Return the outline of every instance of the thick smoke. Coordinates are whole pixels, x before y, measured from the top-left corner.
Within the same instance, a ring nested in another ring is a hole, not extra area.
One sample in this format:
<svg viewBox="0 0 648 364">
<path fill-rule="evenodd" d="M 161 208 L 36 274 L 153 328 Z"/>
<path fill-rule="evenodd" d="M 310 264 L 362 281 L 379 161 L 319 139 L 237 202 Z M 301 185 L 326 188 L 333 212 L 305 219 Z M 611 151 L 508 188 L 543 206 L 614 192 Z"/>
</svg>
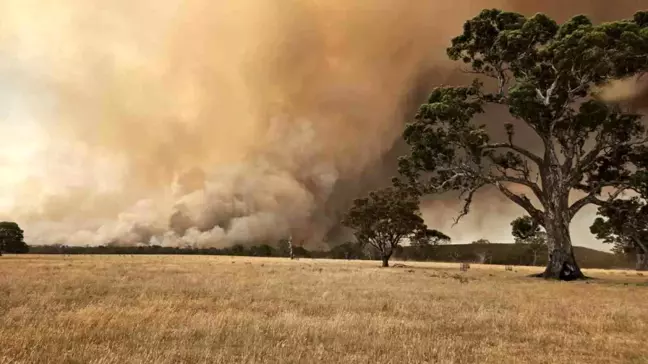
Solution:
<svg viewBox="0 0 648 364">
<path fill-rule="evenodd" d="M 367 1 L 349 5 L 343 1 L 306 1 L 142 2 L 55 1 L 44 4 L 20 1 L 3 2 L 9 21 L 3 32 L 9 35 L 4 49 L 30 78 L 28 86 L 42 94 L 31 105 L 40 105 L 37 116 L 50 138 L 44 164 L 63 167 L 50 171 L 56 177 L 35 184 L 48 190 L 34 191 L 26 183 L 16 213 L 26 224 L 31 241 L 77 244 L 144 243 L 218 245 L 276 240 L 291 233 L 318 242 L 337 221 L 323 206 L 333 200 L 348 200 L 355 195 L 335 186 L 343 181 L 358 181 L 369 167 L 374 167 L 398 137 L 409 94 L 427 67 L 434 64 L 432 46 L 448 38 L 426 15 L 448 10 L 434 5 L 409 6 L 396 0 Z"/>
<path fill-rule="evenodd" d="M 14 174 L 24 170 L 24 178 L 8 186 L 14 205 L 9 215 L 23 225 L 30 243 L 100 244 L 151 244 L 221 246 L 239 243 L 273 242 L 290 234 L 310 245 L 345 235 L 338 226 L 339 216 L 354 197 L 389 181 L 402 146 L 395 145 L 404 123 L 432 85 L 456 80 L 455 66 L 447 63 L 444 50 L 452 36 L 460 33 L 462 22 L 485 7 L 503 7 L 529 13 L 543 10 L 561 19 L 583 11 L 599 19 L 627 16 L 640 7 L 640 1 L 571 1 L 567 7 L 563 1 L 486 1 L 460 2 L 385 0 L 265 0 L 181 1 L 15 0 L 0 0 L 0 68 L 1 75 L 12 75 L 8 89 L 17 101 L 14 119 L 35 120 L 31 138 L 38 140 L 38 147 L 14 164 Z M 498 225 L 508 232 L 508 221 L 522 212 L 486 192 L 474 218 L 458 228 L 473 235 L 489 236 L 486 216 L 498 211 Z M 439 202 L 430 204 L 430 224 L 444 229 L 456 211 L 456 204 Z"/>
</svg>

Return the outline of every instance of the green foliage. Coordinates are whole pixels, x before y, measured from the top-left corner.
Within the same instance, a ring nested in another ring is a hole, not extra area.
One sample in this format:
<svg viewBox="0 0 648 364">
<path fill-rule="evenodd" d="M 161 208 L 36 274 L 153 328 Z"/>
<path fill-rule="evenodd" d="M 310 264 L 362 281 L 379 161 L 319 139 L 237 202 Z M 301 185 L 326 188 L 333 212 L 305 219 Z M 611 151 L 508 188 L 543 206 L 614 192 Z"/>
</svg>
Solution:
<svg viewBox="0 0 648 364">
<path fill-rule="evenodd" d="M 229 249 L 231 253 L 231 255 L 236 256 L 244 256 L 248 255 L 248 253 L 246 247 L 240 244 L 235 244 Z"/>
<path fill-rule="evenodd" d="M 648 269 L 648 232 L 648 204 L 647 200 L 648 194 L 648 153 L 635 153 L 629 157 L 638 169 L 629 179 L 628 186 L 638 195 L 631 198 L 615 200 L 598 208 L 598 216 L 589 230 L 605 243 L 614 244 L 613 251 L 621 255 L 636 255 L 638 259 L 636 269 Z"/>
<path fill-rule="evenodd" d="M 541 232 L 541 228 L 537 222 L 529 216 L 523 216 L 512 221 L 511 224 L 512 230 L 512 234 L 516 240 L 526 240 L 536 236 Z"/>
<path fill-rule="evenodd" d="M 606 243 L 615 244 L 613 249 L 616 253 L 623 254 L 648 254 L 648 206 L 642 198 L 638 197 L 632 197 L 634 198 L 614 201 L 608 205 L 599 208 L 598 216 L 590 228 L 591 232 Z"/>
<path fill-rule="evenodd" d="M 258 246 L 254 246 L 249 249 L 249 253 L 253 256 L 264 257 L 269 257 L 276 256 L 277 254 L 276 250 L 272 247 L 266 244 L 263 244 Z"/>
<path fill-rule="evenodd" d="M 399 161 L 399 170 L 409 185 L 420 194 L 458 191 L 465 203 L 459 218 L 468 213 L 475 192 L 486 186 L 494 186 L 509 199 L 525 209 L 533 223 L 523 227 L 528 230 L 545 227 L 553 249 L 561 249 L 561 259 L 569 259 L 571 252 L 568 224 L 579 210 L 589 204 L 604 205 L 615 198 L 643 173 L 642 163 L 648 159 L 645 146 L 648 136 L 640 116 L 606 104 L 596 98 L 594 87 L 617 78 L 648 71 L 648 12 L 639 12 L 631 19 L 596 25 L 581 14 L 560 25 L 542 13 L 528 17 L 491 8 L 465 23 L 463 33 L 454 39 L 447 53 L 450 58 L 462 62 L 470 68 L 465 71 L 479 75 L 470 86 L 436 88 L 419 110 L 414 120 L 405 127 L 404 138 L 411 148 L 410 153 Z M 494 141 L 485 126 L 474 123 L 476 116 L 493 106 L 507 108 L 510 115 L 499 121 L 507 140 Z M 516 127 L 523 127 L 538 137 L 545 151 L 540 154 L 515 141 Z M 575 190 L 584 191 L 585 197 L 570 204 L 568 195 Z M 604 187 L 617 188 L 607 200 L 600 198 Z M 552 268 L 557 275 L 563 264 L 557 264 Z"/>
<path fill-rule="evenodd" d="M 279 255 L 279 256 L 288 257 L 290 256 L 290 252 L 289 243 L 288 239 L 283 239 L 279 241 L 277 251 Z M 294 248 L 293 250 L 293 255 L 294 253 Z"/>
<path fill-rule="evenodd" d="M 451 243 L 451 238 L 440 231 L 428 229 L 418 231 L 410 242 L 410 246 L 415 250 L 415 254 L 411 256 L 418 260 L 427 260 L 432 258 L 435 254 L 437 245 L 446 244 Z M 401 256 L 400 252 L 398 256 Z"/>
<path fill-rule="evenodd" d="M 328 256 L 333 259 L 350 259 L 357 260 L 367 258 L 362 245 L 356 242 L 347 242 L 333 248 L 329 251 Z"/>
<path fill-rule="evenodd" d="M 451 238 L 443 233 L 437 230 L 431 229 L 422 229 L 417 231 L 411 240 L 411 246 L 434 246 L 440 244 L 446 244 L 451 242 Z"/>
<path fill-rule="evenodd" d="M 524 216 L 511 221 L 512 235 L 514 236 L 516 244 L 527 246 L 527 252 L 530 259 L 528 263 L 535 266 L 537 264 L 540 252 L 546 250 L 548 243 L 548 239 L 547 234 L 534 219 L 529 216 Z"/>
<path fill-rule="evenodd" d="M 19 254 L 24 254 L 29 252 L 29 246 L 24 242 L 23 231 L 15 222 L 0 222 L 0 253 L 4 252 L 8 253 Z"/>
<path fill-rule="evenodd" d="M 308 250 L 301 246 L 293 246 L 293 253 L 295 257 L 310 258 L 312 257 L 310 252 Z"/>
<path fill-rule="evenodd" d="M 384 261 L 384 265 L 404 239 L 409 238 L 419 243 L 429 243 L 440 238 L 442 234 L 428 229 L 420 215 L 418 198 L 409 191 L 393 187 L 389 187 L 382 190 L 371 192 L 368 197 L 355 200 L 353 205 L 343 221 L 344 225 L 355 230 L 356 239 L 361 245 L 369 244 L 379 251 Z"/>
</svg>

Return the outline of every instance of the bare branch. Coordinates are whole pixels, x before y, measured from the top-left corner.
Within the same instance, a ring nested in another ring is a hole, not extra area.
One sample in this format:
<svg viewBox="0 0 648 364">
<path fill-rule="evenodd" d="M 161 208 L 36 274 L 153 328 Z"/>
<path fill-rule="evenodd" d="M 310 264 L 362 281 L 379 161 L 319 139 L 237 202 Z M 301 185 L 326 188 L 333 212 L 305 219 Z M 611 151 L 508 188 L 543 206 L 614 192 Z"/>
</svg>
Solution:
<svg viewBox="0 0 648 364">
<path fill-rule="evenodd" d="M 506 182 L 519 184 L 527 187 L 531 189 L 534 194 L 544 206 L 544 197 L 543 192 L 537 183 L 529 181 L 528 179 L 517 178 L 509 176 L 503 176 L 497 177 L 500 182 Z"/>
<path fill-rule="evenodd" d="M 497 143 L 487 144 L 483 149 L 493 149 L 491 150 L 500 149 L 509 149 L 514 151 L 526 157 L 534 162 L 539 166 L 543 163 L 543 159 L 535 154 L 523 148 L 516 145 L 511 142 L 507 143 Z"/>
<path fill-rule="evenodd" d="M 576 168 L 574 168 L 569 179 L 570 186 L 571 185 L 579 183 L 582 177 L 583 172 L 590 168 L 595 162 L 599 155 L 606 147 L 606 142 L 605 144 L 602 140 L 597 142 L 597 143 L 590 152 L 587 153 L 583 159 L 578 162 Z"/>
<path fill-rule="evenodd" d="M 505 186 L 499 181 L 495 183 L 498 188 L 505 196 L 518 205 L 523 208 L 537 221 L 544 224 L 544 216 L 543 212 L 533 206 L 532 202 L 524 195 L 518 195 L 514 193 Z"/>
<path fill-rule="evenodd" d="M 495 65 L 490 65 L 494 68 L 490 71 L 478 70 L 477 71 L 473 69 L 460 68 L 460 72 L 468 74 L 475 74 L 485 76 L 496 80 L 498 84 L 497 87 L 497 94 L 501 97 L 503 97 L 505 93 L 506 87 L 509 83 L 510 79 L 506 72 L 510 70 L 510 68 L 506 66 L 503 61 Z"/>
<path fill-rule="evenodd" d="M 507 174 L 507 170 L 497 164 L 497 161 L 493 160 L 492 156 L 488 156 L 493 162 L 501 175 L 497 176 L 491 176 L 488 178 L 489 182 L 496 184 L 499 182 L 506 182 L 518 184 L 529 188 L 543 205 L 545 205 L 545 200 L 543 192 L 539 185 L 535 182 L 531 181 L 529 176 L 530 172 L 528 169 L 528 166 L 526 170 L 511 169 L 517 171 L 523 174 L 523 178 L 515 177 Z"/>
<path fill-rule="evenodd" d="M 403 235 L 399 234 L 398 234 L 394 236 L 389 241 L 389 247 L 391 254 L 399 244 L 403 238 Z"/>
<path fill-rule="evenodd" d="M 455 182 L 459 178 L 468 176 L 467 175 L 467 173 L 463 172 L 457 172 L 456 174 L 451 177 L 445 180 L 442 184 L 430 186 L 433 190 L 438 191 L 442 191 L 451 184 Z"/>
<path fill-rule="evenodd" d="M 464 68 L 463 68 L 458 69 L 463 73 L 470 74 L 482 75 L 489 76 L 489 75 L 479 71 L 476 71 Z"/>
<path fill-rule="evenodd" d="M 599 193 L 600 188 L 612 186 L 617 186 L 618 182 L 612 182 L 608 183 L 599 185 L 595 188 L 587 195 L 574 203 L 569 209 L 569 218 L 570 220 L 584 207 L 591 204 L 602 206 L 614 200 L 625 191 L 626 191 L 630 188 L 626 185 L 622 185 L 618 187 L 616 191 L 612 193 L 608 196 L 607 200 L 602 200 L 597 197 Z"/>
<path fill-rule="evenodd" d="M 614 150 L 624 147 L 630 147 L 643 144 L 648 143 L 648 137 L 630 142 L 613 144 L 612 142 L 606 140 L 601 136 L 597 141 L 595 146 L 578 162 L 576 168 L 574 168 L 569 179 L 569 185 L 572 187 L 580 182 L 585 172 L 594 164 L 602 152 L 609 153 Z"/>
<path fill-rule="evenodd" d="M 556 87 L 557 87 L 560 76 L 559 77 L 558 75 L 549 88 L 544 96 L 542 93 L 539 89 L 536 89 L 536 93 L 542 103 L 546 106 L 550 105 L 550 100 Z"/>
<path fill-rule="evenodd" d="M 458 224 L 461 219 L 462 218 L 468 214 L 470 209 L 470 205 L 472 204 L 473 197 L 476 192 L 485 185 L 481 184 L 476 187 L 471 189 L 467 192 L 467 197 L 466 197 L 464 205 L 461 212 L 459 216 L 454 220 L 453 227 Z"/>
</svg>

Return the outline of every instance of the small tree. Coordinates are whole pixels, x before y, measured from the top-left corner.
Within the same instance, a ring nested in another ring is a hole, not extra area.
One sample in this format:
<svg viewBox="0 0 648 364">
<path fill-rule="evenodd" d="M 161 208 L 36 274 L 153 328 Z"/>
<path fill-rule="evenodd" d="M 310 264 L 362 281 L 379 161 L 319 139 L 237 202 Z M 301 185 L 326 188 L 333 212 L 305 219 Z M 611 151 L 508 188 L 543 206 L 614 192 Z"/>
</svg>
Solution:
<svg viewBox="0 0 648 364">
<path fill-rule="evenodd" d="M 409 239 L 423 241 L 427 236 L 427 228 L 420 214 L 418 198 L 406 190 L 394 187 L 389 187 L 371 193 L 365 198 L 356 199 L 343 221 L 344 225 L 354 229 L 356 238 L 359 243 L 370 245 L 379 252 L 383 267 L 388 267 L 390 258 L 396 249 L 405 239 Z"/>
<path fill-rule="evenodd" d="M 488 245 L 492 243 L 488 240 L 483 238 L 472 242 L 471 244 L 480 245 Z"/>
<path fill-rule="evenodd" d="M 24 254 L 29 252 L 29 247 L 24 241 L 23 230 L 14 222 L 0 222 L 0 256 L 3 251 L 7 253 L 20 254 Z"/>
<path fill-rule="evenodd" d="M 648 153 L 642 153 L 634 158 L 633 163 L 639 169 L 633 175 L 628 184 L 637 195 L 633 197 L 614 201 L 599 207 L 598 212 L 598 217 L 590 228 L 591 232 L 606 243 L 615 244 L 613 249 L 616 253 L 631 254 L 636 255 L 636 270 L 648 270 Z"/>
<path fill-rule="evenodd" d="M 483 264 L 487 262 L 487 260 L 492 259 L 490 252 L 486 249 L 488 245 L 491 245 L 491 242 L 487 239 L 482 238 L 470 243 L 473 245 L 481 246 L 475 250 L 474 255 L 476 263 Z"/>
<path fill-rule="evenodd" d="M 416 258 L 424 260 L 430 259 L 434 253 L 435 247 L 441 244 L 446 244 L 451 242 L 451 238 L 443 233 L 437 230 L 430 229 L 420 230 L 418 234 L 411 239 L 411 246 L 416 249 Z"/>
<path fill-rule="evenodd" d="M 643 198 L 637 197 L 626 200 L 618 200 L 609 205 L 604 206 L 599 208 L 598 212 L 599 216 L 590 228 L 591 232 L 606 243 L 614 244 L 614 251 L 618 253 L 627 254 L 634 254 L 636 257 L 636 269 L 644 271 L 648 269 L 648 206 Z"/>
<path fill-rule="evenodd" d="M 360 243 L 356 242 L 346 242 L 333 248 L 329 252 L 329 256 L 334 259 L 340 259 L 357 260 L 362 259 L 366 257 L 363 247 Z"/>
<path fill-rule="evenodd" d="M 525 216 L 516 219 L 511 222 L 512 230 L 512 235 L 514 236 L 516 244 L 522 244 L 527 246 L 528 250 L 532 257 L 531 265 L 536 266 L 539 254 L 547 249 L 547 234 L 542 229 L 540 225 L 529 216 Z"/>
<path fill-rule="evenodd" d="M 630 157 L 647 141 L 640 115 L 629 113 L 596 99 L 595 87 L 617 78 L 635 75 L 648 69 L 648 12 L 638 12 L 633 19 L 595 25 L 585 16 L 579 15 L 560 25 L 542 13 L 528 18 L 520 14 L 493 9 L 484 11 L 464 24 L 464 33 L 453 39 L 447 55 L 453 60 L 461 60 L 470 67 L 465 71 L 479 76 L 472 84 L 461 87 L 442 87 L 435 89 L 404 132 L 405 141 L 411 146 L 410 154 L 401 160 L 400 170 L 422 194 L 458 191 L 466 201 L 459 218 L 468 213 L 474 194 L 483 187 L 492 186 L 528 213 L 547 232 L 549 260 L 542 277 L 569 280 L 584 278 L 574 256 L 569 226 L 575 215 L 585 206 L 591 204 L 603 205 L 619 196 L 626 188 L 628 180 L 636 170 Z M 506 135 L 502 141 L 494 141 L 490 130 L 474 122 L 475 116 L 498 108 L 509 113 L 494 120 Z M 541 144 L 537 151 L 516 141 L 516 131 L 519 126 L 536 136 Z M 570 193 L 580 190 L 582 198 L 570 202 Z M 614 190 L 609 196 L 603 196 L 603 187 Z M 487 88 L 483 80 L 493 80 Z"/>
<path fill-rule="evenodd" d="M 262 244 L 258 246 L 254 246 L 250 247 L 249 251 L 250 255 L 254 256 L 265 257 L 271 257 L 275 255 L 275 249 L 269 245 L 267 244 Z"/>
<path fill-rule="evenodd" d="M 412 241 L 412 246 L 433 246 L 441 244 L 446 244 L 451 242 L 451 238 L 443 233 L 437 230 L 431 229 L 425 229 L 417 232 Z"/>
<path fill-rule="evenodd" d="M 293 241 L 292 235 L 286 239 L 283 239 L 278 242 L 278 249 L 277 249 L 281 257 L 289 257 L 291 260 L 295 258 L 295 255 Z"/>
</svg>

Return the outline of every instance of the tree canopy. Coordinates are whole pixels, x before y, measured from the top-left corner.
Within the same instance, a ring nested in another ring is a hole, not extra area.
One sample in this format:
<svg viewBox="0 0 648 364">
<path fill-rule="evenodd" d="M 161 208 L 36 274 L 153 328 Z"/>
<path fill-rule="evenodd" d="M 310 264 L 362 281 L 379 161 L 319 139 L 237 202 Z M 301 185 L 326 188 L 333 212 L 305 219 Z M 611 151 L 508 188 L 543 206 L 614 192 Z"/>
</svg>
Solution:
<svg viewBox="0 0 648 364">
<path fill-rule="evenodd" d="M 20 254 L 27 253 L 30 249 L 24 241 L 23 230 L 14 222 L 4 222 L 0 222 L 0 254 L 3 252 L 16 254 Z"/>
<path fill-rule="evenodd" d="M 538 257 L 541 251 L 546 251 L 547 243 L 547 235 L 540 225 L 529 216 L 524 216 L 511 221 L 512 235 L 514 236 L 516 244 L 526 245 L 531 256 L 531 260 L 530 264 L 535 266 L 538 261 Z"/>
<path fill-rule="evenodd" d="M 437 230 L 425 228 L 417 231 L 411 240 L 411 245 L 416 246 L 429 246 L 449 243 L 451 242 L 451 238 L 445 234 Z"/>
<path fill-rule="evenodd" d="M 635 254 L 637 258 L 636 270 L 648 270 L 648 205 L 638 197 L 634 197 L 626 200 L 618 200 L 608 205 L 600 207 L 598 212 L 599 216 L 589 230 L 606 243 L 614 244 L 613 251 L 619 254 Z"/>
<path fill-rule="evenodd" d="M 472 242 L 471 244 L 482 245 L 488 245 L 492 243 L 487 239 L 482 238 Z"/>
<path fill-rule="evenodd" d="M 384 189 L 372 192 L 365 198 L 356 199 L 343 221 L 346 226 L 354 229 L 357 241 L 362 244 L 369 244 L 380 252 L 384 267 L 388 267 L 388 262 L 397 247 L 406 239 L 410 239 L 422 244 L 427 244 L 447 238 L 446 236 L 427 228 L 419 211 L 419 201 L 417 196 L 406 190 L 394 187 L 389 187 Z"/>
<path fill-rule="evenodd" d="M 619 199 L 599 207 L 598 216 L 590 228 L 591 232 L 605 243 L 614 244 L 613 252 L 624 254 L 633 254 L 637 256 L 636 269 L 641 270 L 648 270 L 648 173 L 646 169 L 648 165 L 648 158 L 637 160 L 638 171 L 634 173 L 630 185 L 636 195 L 629 198 Z"/>
<path fill-rule="evenodd" d="M 533 220 L 547 232 L 550 259 L 543 276 L 549 278 L 576 279 L 583 277 L 573 255 L 568 226 L 574 216 L 587 204 L 603 205 L 616 198 L 627 189 L 637 170 L 635 162 L 643 157 L 647 136 L 639 115 L 605 103 L 596 98 L 596 87 L 614 79 L 634 75 L 648 69 L 648 12 L 639 12 L 631 19 L 596 25 L 581 14 L 560 25 L 542 13 L 528 18 L 520 14 L 493 9 L 484 11 L 465 23 L 463 33 L 454 39 L 447 52 L 450 59 L 461 61 L 469 67 L 466 71 L 478 76 L 470 85 L 435 88 L 404 132 L 404 138 L 411 148 L 409 154 L 400 160 L 400 171 L 420 194 L 458 191 L 465 202 L 459 218 L 469 213 L 474 194 L 485 186 L 492 186 L 526 211 Z M 505 108 L 509 115 L 494 120 L 507 136 L 496 142 L 485 126 L 475 123 L 475 117 L 488 109 Z M 515 140 L 520 127 L 535 135 L 541 144 L 538 152 Z M 576 190 L 581 197 L 572 202 L 569 194 Z M 607 195 L 602 192 L 606 187 L 613 190 Z"/>
</svg>

